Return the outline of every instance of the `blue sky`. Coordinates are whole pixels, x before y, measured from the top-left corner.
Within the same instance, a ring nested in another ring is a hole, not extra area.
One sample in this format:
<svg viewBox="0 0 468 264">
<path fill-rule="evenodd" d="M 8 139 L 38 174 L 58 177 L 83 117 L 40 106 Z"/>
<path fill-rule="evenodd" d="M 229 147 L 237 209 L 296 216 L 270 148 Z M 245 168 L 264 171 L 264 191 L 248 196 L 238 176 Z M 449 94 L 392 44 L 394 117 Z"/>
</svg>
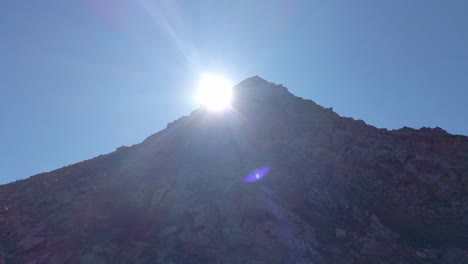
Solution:
<svg viewBox="0 0 468 264">
<path fill-rule="evenodd" d="M 187 115 L 198 106 L 193 97 L 197 81 L 201 72 L 219 72 L 237 82 L 257 74 L 270 81 L 284 84 L 296 95 L 313 100 L 343 115 L 361 119 L 374 126 L 392 129 L 403 127 L 439 126 L 455 134 L 468 134 L 468 9 L 468 1 L 370 1 L 195 1 L 95 0 L 68 1 L 56 0 L 3 1 L 0 11 L 0 184 L 57 168 L 112 151 L 117 147 L 141 142 L 147 136 L 164 128 L 167 123 L 183 115 Z"/>
</svg>

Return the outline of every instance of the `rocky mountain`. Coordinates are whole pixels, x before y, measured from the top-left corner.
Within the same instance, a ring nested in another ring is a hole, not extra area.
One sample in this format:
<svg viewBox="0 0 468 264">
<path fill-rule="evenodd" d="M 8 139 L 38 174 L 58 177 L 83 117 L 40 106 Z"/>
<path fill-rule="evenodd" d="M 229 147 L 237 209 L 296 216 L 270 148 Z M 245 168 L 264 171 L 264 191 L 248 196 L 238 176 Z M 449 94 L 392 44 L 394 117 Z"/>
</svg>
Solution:
<svg viewBox="0 0 468 264">
<path fill-rule="evenodd" d="M 167 128 L 130 147 L 120 147 L 114 152 L 0 187 L 0 263 L 86 263 L 246 263 L 435 263 L 468 264 L 468 137 L 452 135 L 439 128 L 403 129 L 390 131 L 373 127 L 362 121 L 343 117 L 310 101 L 292 95 L 285 87 L 268 82 L 256 76 L 245 80 L 234 87 L 233 111 L 213 113 L 201 108 L 169 124 Z"/>
</svg>

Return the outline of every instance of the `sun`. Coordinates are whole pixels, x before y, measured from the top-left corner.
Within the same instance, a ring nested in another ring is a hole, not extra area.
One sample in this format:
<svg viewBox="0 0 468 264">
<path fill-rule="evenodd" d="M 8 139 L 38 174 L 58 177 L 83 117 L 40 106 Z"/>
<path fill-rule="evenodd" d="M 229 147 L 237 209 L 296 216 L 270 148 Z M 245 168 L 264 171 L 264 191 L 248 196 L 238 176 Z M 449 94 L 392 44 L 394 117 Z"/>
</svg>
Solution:
<svg viewBox="0 0 468 264">
<path fill-rule="evenodd" d="M 212 111 L 220 111 L 225 110 L 231 107 L 232 93 L 232 89 L 233 85 L 230 80 L 220 75 L 210 74 L 207 73 L 202 75 L 198 85 L 198 92 L 196 98 L 199 103 L 204 106 L 208 109 Z"/>
</svg>

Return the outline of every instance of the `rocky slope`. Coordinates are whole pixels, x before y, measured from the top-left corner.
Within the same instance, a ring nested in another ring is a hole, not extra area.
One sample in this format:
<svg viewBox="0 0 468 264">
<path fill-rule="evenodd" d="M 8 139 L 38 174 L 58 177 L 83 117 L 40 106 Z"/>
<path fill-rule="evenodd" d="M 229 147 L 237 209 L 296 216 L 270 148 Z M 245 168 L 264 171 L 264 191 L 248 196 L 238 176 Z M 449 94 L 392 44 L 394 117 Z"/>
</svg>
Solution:
<svg viewBox="0 0 468 264">
<path fill-rule="evenodd" d="M 0 263 L 304 263 L 468 263 L 468 137 L 449 135 L 440 128 L 387 130 L 374 128 L 361 121 L 341 117 L 331 110 L 290 94 L 285 87 L 268 82 L 258 77 L 252 77 L 235 86 L 234 110 L 220 114 L 211 113 L 202 108 L 170 124 L 138 145 L 118 148 L 115 152 L 0 187 Z"/>
</svg>

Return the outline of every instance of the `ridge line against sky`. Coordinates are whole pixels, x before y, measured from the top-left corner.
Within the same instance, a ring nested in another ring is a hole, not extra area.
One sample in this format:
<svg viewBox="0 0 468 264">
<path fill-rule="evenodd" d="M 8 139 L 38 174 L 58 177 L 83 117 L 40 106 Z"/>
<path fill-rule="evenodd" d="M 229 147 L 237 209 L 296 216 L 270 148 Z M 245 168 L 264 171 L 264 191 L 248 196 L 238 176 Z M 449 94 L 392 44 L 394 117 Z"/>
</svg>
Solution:
<svg viewBox="0 0 468 264">
<path fill-rule="evenodd" d="M 283 84 L 294 94 L 335 110 L 338 114 L 363 120 L 373 126 L 390 129 L 406 126 L 417 128 L 438 126 L 454 134 L 468 135 L 468 30 L 468 1 L 462 1 L 329 1 L 323 2 L 301 1 L 166 1 L 94 0 L 72 1 L 47 0 L 43 1 L 6 1 L 0 10 L 0 123 L 0 184 L 54 169 L 112 151 L 118 146 L 138 143 L 170 122 L 198 107 L 193 97 L 196 83 L 203 72 L 221 73 L 236 82 L 257 74 L 269 81 Z"/>
</svg>

